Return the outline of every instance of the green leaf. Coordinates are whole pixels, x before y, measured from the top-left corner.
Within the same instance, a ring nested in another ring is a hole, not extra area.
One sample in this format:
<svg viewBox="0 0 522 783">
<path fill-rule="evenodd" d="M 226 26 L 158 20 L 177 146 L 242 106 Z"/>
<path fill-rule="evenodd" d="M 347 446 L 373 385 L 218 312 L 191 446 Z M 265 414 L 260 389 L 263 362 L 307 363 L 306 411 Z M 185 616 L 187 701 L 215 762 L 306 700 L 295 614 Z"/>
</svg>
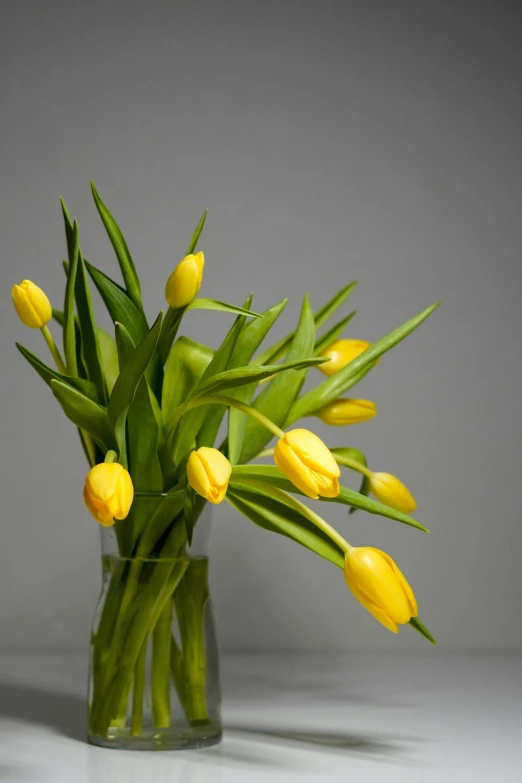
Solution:
<svg viewBox="0 0 522 783">
<path fill-rule="evenodd" d="M 318 498 L 322 502 L 328 502 L 351 506 L 381 516 L 397 521 L 425 532 L 429 531 L 418 522 L 407 515 L 372 499 L 366 497 L 346 487 L 341 487 L 340 494 L 335 498 Z M 241 481 L 241 477 L 261 480 L 286 491 L 295 494 L 304 495 L 301 491 L 290 482 L 275 465 L 238 465 L 233 468 L 233 480 Z"/>
<path fill-rule="evenodd" d="M 252 405 L 279 427 L 283 427 L 289 411 L 305 380 L 307 369 L 302 370 L 291 370 L 276 375 L 254 401 Z M 313 356 L 313 348 L 315 336 L 315 329 L 313 316 L 310 305 L 308 295 L 304 299 L 298 327 L 286 357 L 287 363 L 291 363 L 295 361 L 308 360 Z M 240 458 L 240 462 L 249 462 L 270 441 L 273 436 L 263 425 L 249 417 L 245 430 L 243 447 Z"/>
<path fill-rule="evenodd" d="M 115 326 L 115 333 L 118 361 L 119 367 L 123 369 L 132 356 L 136 347 L 128 332 L 122 324 L 116 321 Z"/>
<path fill-rule="evenodd" d="M 127 432 L 129 469 L 133 482 L 136 491 L 163 491 L 163 479 L 161 466 L 158 454 L 160 438 L 160 429 L 153 407 L 154 396 L 147 383 L 146 379 L 142 376 L 127 414 Z"/>
<path fill-rule="evenodd" d="M 193 532 L 196 519 L 196 496 L 194 491 L 188 482 L 185 486 L 184 496 L 184 519 L 188 543 L 189 547 L 192 543 Z"/>
<path fill-rule="evenodd" d="M 109 450 L 117 448 L 113 427 L 104 409 L 77 390 L 65 383 L 52 379 L 51 384 L 52 392 L 59 402 L 66 415 L 76 426 L 90 434 L 105 453 Z"/>
<path fill-rule="evenodd" d="M 175 431 L 178 433 L 173 456 L 175 464 L 179 464 L 188 450 L 192 447 L 198 433 L 202 428 L 208 414 L 210 417 L 207 425 L 208 429 L 204 437 L 209 438 L 211 429 L 215 429 L 215 424 L 220 422 L 225 411 L 220 409 L 213 409 L 208 406 L 201 406 L 187 413 L 183 418 L 178 427 L 172 430 L 167 421 L 167 437 L 171 445 Z M 203 374 L 200 383 L 225 370 L 228 366 L 239 334 L 246 319 L 246 315 L 240 315 L 235 319 L 234 323 Z M 244 306 L 249 307 L 252 298 L 251 295 Z"/>
<path fill-rule="evenodd" d="M 152 516 L 149 523 L 145 529 L 139 540 L 135 557 L 146 558 L 150 556 L 154 548 L 167 531 L 183 508 L 184 500 L 184 492 L 177 488 L 172 490 L 165 496 Z"/>
<path fill-rule="evenodd" d="M 82 255 L 79 252 L 76 279 L 75 292 L 81 338 L 82 355 L 89 379 L 94 382 L 99 390 L 101 400 L 105 402 L 106 398 L 106 385 L 102 367 L 98 339 L 98 331 L 96 325 L 85 265 Z"/>
<path fill-rule="evenodd" d="M 217 374 L 206 381 L 199 383 L 189 396 L 189 399 L 194 399 L 207 394 L 213 394 L 220 391 L 258 382 L 282 372 L 299 371 L 326 361 L 318 357 L 309 357 L 311 358 L 265 366 L 250 366 L 234 368 Z"/>
<path fill-rule="evenodd" d="M 294 403 L 288 415 L 287 424 L 294 422 L 303 417 L 311 414 L 330 402 L 339 397 L 356 383 L 363 373 L 371 368 L 379 357 L 397 344 L 413 331 L 438 307 L 439 303 L 435 303 L 372 345 L 351 362 L 314 389 L 303 396 Z"/>
<path fill-rule="evenodd" d="M 137 309 L 143 313 L 143 306 L 141 296 L 141 290 L 138 276 L 129 250 L 127 244 L 119 227 L 104 203 L 101 199 L 93 182 L 91 180 L 91 187 L 94 201 L 107 233 L 115 251 L 122 274 L 127 293 Z"/>
<path fill-rule="evenodd" d="M 16 343 L 17 348 L 45 382 L 51 388 L 51 381 L 54 380 L 60 381 L 78 390 L 95 402 L 98 402 L 98 391 L 96 387 L 92 382 L 85 379 L 61 375 L 41 361 L 40 359 L 27 349 L 18 343 Z"/>
<path fill-rule="evenodd" d="M 186 309 L 189 310 L 199 309 L 208 310 L 228 312 L 255 318 L 260 318 L 262 315 L 244 308 L 233 305 L 217 300 L 205 298 L 194 298 L 189 304 Z"/>
<path fill-rule="evenodd" d="M 347 299 L 351 294 L 357 285 L 357 281 L 352 281 L 338 292 L 324 305 L 316 312 L 314 317 L 316 328 L 317 329 L 321 328 L 326 322 Z"/>
<path fill-rule="evenodd" d="M 319 329 L 344 302 L 358 283 L 355 281 L 350 283 L 338 292 L 324 305 L 314 314 L 314 318 L 315 330 Z M 267 349 L 256 357 L 255 364 L 266 364 L 274 361 L 284 355 L 289 347 L 295 335 L 294 332 L 281 339 L 277 344 Z"/>
<path fill-rule="evenodd" d="M 202 377 L 202 379 L 192 394 L 197 394 L 197 389 L 203 388 L 223 372 L 233 368 L 234 352 L 240 335 L 246 323 L 246 319 L 250 313 L 250 308 L 253 296 L 251 293 L 244 305 L 244 314 L 238 316 L 224 342 L 216 352 L 212 361 Z M 197 431 L 197 446 L 213 446 L 221 423 L 226 413 L 226 408 L 218 406 L 202 407 L 203 417 Z M 194 421 L 198 420 L 198 411 L 194 410 Z"/>
<path fill-rule="evenodd" d="M 261 318 L 245 323 L 236 343 L 231 363 L 234 367 L 247 366 L 255 352 L 285 307 L 288 300 L 284 299 L 264 312 Z M 236 464 L 239 460 L 248 418 L 247 414 L 235 408 L 230 408 L 228 414 L 228 447 L 227 452 L 228 458 L 232 464 Z M 250 403 L 258 384 L 256 383 L 240 387 L 230 394 L 235 398 L 246 403 Z"/>
<path fill-rule="evenodd" d="M 338 544 L 334 543 L 324 532 L 296 510 L 282 502 L 272 497 L 265 491 L 244 485 L 234 479 L 230 484 L 227 492 L 226 499 L 233 508 L 259 526 L 269 531 L 283 535 L 293 540 L 333 563 L 340 568 L 344 568 L 344 553 Z"/>
<path fill-rule="evenodd" d="M 136 344 L 148 333 L 148 325 L 145 316 L 135 305 L 124 290 L 106 275 L 85 260 L 86 267 L 107 308 L 113 322 L 122 322 Z"/>
<path fill-rule="evenodd" d="M 418 617 L 410 618 L 409 624 L 430 642 L 434 645 L 438 644 L 433 636 L 420 620 Z"/>
<path fill-rule="evenodd" d="M 117 349 L 115 339 L 105 331 L 98 327 L 97 334 L 100 352 L 100 359 L 107 386 L 107 390 L 110 395 L 115 383 L 119 374 L 119 366 Z"/>
<path fill-rule="evenodd" d="M 215 352 L 210 348 L 183 336 L 178 339 L 171 348 L 165 371 L 162 395 L 162 410 L 166 422 L 172 412 L 185 401 L 189 394 L 197 384 L 213 358 Z"/>
<path fill-rule="evenodd" d="M 331 448 L 330 450 L 334 455 L 338 455 L 357 462 L 364 467 L 367 467 L 367 463 L 365 455 L 360 451 L 354 448 L 348 448 L 342 447 L 340 448 Z M 370 482 L 368 476 L 363 475 L 359 490 L 359 494 L 363 495 L 367 497 L 369 495 L 370 487 Z M 348 513 L 353 514 L 356 510 L 353 506 Z"/>
<path fill-rule="evenodd" d="M 209 210 L 205 209 L 200 219 L 196 228 L 189 244 L 187 248 L 186 255 L 190 255 L 194 253 L 196 249 L 197 245 L 199 239 L 206 221 L 208 211 Z"/>
<path fill-rule="evenodd" d="M 63 198 L 60 198 L 60 202 L 63 216 L 65 229 L 67 250 L 69 263 L 72 263 L 74 256 L 75 246 L 74 223 L 69 213 Z M 65 274 L 68 274 L 67 269 Z"/>
<path fill-rule="evenodd" d="M 318 355 L 328 348 L 332 343 L 339 339 L 345 328 L 355 315 L 356 311 L 354 310 L 325 332 L 321 337 L 316 340 L 314 347 L 314 354 Z"/>
<path fill-rule="evenodd" d="M 65 293 L 64 310 L 63 336 L 64 350 L 67 370 L 69 375 L 74 376 L 78 376 L 78 368 L 76 350 L 76 334 L 74 308 L 75 287 L 79 253 L 79 246 L 78 225 L 75 220 L 73 227 L 73 235 L 74 247 L 73 254 L 68 273 Z"/>
<path fill-rule="evenodd" d="M 129 406 L 134 398 L 138 386 L 154 354 L 161 327 L 162 315 L 161 312 L 153 326 L 148 333 L 137 346 L 131 358 L 122 369 L 111 394 L 108 407 L 108 415 L 114 426 L 117 441 L 121 456 L 124 451 L 125 443 L 125 423 Z"/>
<path fill-rule="evenodd" d="M 169 306 L 162 325 L 162 329 L 158 343 L 158 351 L 160 358 L 162 367 L 167 360 L 173 343 L 177 334 L 186 307 L 179 308 L 175 309 Z"/>
</svg>

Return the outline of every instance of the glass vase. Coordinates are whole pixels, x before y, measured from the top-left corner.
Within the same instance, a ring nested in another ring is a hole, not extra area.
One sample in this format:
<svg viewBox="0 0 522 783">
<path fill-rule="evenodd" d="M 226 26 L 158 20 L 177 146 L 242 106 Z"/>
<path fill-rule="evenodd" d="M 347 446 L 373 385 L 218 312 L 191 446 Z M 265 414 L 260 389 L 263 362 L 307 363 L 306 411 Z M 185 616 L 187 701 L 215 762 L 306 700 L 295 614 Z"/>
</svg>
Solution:
<svg viewBox="0 0 522 783">
<path fill-rule="evenodd" d="M 203 747 L 219 742 L 222 734 L 219 659 L 214 612 L 208 587 L 210 510 L 206 506 L 197 520 L 192 545 L 188 546 L 186 527 L 179 505 L 169 495 L 136 495 L 130 516 L 112 528 L 102 530 L 102 589 L 92 628 L 89 691 L 88 739 L 91 744 L 119 749 L 166 750 Z"/>
</svg>

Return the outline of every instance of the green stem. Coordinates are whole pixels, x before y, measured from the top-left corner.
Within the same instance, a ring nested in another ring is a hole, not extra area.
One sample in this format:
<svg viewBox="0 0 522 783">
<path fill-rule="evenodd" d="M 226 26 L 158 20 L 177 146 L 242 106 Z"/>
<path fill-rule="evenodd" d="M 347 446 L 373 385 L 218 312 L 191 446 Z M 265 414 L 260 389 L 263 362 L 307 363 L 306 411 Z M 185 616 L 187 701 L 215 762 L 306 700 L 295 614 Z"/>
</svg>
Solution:
<svg viewBox="0 0 522 783">
<path fill-rule="evenodd" d="M 53 338 L 51 333 L 45 324 L 40 330 L 46 342 L 55 361 L 57 367 L 59 371 L 62 375 L 68 375 L 67 370 L 60 353 Z"/>
<path fill-rule="evenodd" d="M 169 728 L 171 721 L 170 696 L 170 647 L 172 620 L 172 601 L 168 600 L 161 612 L 153 632 L 152 641 L 152 705 L 154 726 L 161 728 Z"/>
<path fill-rule="evenodd" d="M 132 702 L 131 732 L 132 736 L 140 736 L 142 732 L 143 708 L 145 689 L 146 667 L 147 648 L 148 638 L 143 643 L 135 664 L 134 671 L 133 704 Z"/>
<path fill-rule="evenodd" d="M 373 473 L 370 469 L 360 463 L 356 461 L 332 452 L 332 454 L 337 463 L 343 467 L 347 467 L 366 476 L 368 478 L 372 477 Z"/>
</svg>

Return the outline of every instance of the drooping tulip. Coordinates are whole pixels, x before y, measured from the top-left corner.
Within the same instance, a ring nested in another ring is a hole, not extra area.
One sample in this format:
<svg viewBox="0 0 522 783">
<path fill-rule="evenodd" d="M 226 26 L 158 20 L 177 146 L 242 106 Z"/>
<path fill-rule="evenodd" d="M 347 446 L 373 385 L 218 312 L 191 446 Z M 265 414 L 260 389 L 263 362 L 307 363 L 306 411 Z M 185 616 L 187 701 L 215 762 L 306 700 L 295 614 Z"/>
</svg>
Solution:
<svg viewBox="0 0 522 783">
<path fill-rule="evenodd" d="M 274 450 L 274 460 L 277 466 L 294 485 L 310 498 L 316 499 L 320 496 L 325 497 L 337 497 L 340 491 L 339 481 L 340 469 L 329 449 L 318 436 L 306 429 L 294 429 L 284 434 L 277 443 Z"/>
</svg>

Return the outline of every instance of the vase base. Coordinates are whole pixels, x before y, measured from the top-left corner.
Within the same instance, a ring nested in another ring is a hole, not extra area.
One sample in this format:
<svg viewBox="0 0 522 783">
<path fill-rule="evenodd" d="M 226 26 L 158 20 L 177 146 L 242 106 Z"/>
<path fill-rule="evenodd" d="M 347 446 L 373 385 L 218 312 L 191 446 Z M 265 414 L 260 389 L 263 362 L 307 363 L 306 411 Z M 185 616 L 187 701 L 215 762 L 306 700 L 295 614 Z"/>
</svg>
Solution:
<svg viewBox="0 0 522 783">
<path fill-rule="evenodd" d="M 118 750 L 157 751 L 187 750 L 208 747 L 219 743 L 222 738 L 221 728 L 207 724 L 202 726 L 186 727 L 174 727 L 167 729 L 161 729 L 136 736 L 131 734 L 130 730 L 115 728 L 110 730 L 105 737 L 88 735 L 87 739 L 90 745 Z"/>
</svg>

